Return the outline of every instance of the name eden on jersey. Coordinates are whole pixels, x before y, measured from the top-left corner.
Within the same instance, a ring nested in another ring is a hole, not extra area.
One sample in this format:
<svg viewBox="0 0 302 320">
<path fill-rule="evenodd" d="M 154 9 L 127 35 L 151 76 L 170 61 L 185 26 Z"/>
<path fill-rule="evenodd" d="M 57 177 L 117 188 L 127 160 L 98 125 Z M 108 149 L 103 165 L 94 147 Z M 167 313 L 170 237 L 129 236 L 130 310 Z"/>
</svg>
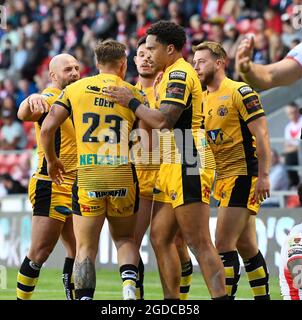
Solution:
<svg viewBox="0 0 302 320">
<path fill-rule="evenodd" d="M 109 108 L 113 108 L 114 106 L 114 102 L 106 100 L 106 99 L 98 97 L 95 97 L 94 101 L 94 105 L 97 106 L 105 107 Z"/>
</svg>

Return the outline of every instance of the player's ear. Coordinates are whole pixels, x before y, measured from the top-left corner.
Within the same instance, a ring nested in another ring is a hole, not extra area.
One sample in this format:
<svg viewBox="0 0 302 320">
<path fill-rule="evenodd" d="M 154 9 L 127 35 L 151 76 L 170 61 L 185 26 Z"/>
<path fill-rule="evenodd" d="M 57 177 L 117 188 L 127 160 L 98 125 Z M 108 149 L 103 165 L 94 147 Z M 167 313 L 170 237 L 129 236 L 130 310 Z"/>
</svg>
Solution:
<svg viewBox="0 0 302 320">
<path fill-rule="evenodd" d="M 50 80 L 58 80 L 56 79 L 56 75 L 52 70 L 51 72 L 50 70 L 49 75 Z"/>
<path fill-rule="evenodd" d="M 122 74 L 124 74 L 125 76 L 127 69 L 127 58 L 125 58 L 121 60 L 121 70 Z"/>
<path fill-rule="evenodd" d="M 167 46 L 167 51 L 168 55 L 171 55 L 175 50 L 175 49 L 174 45 L 171 44 Z"/>
<path fill-rule="evenodd" d="M 135 65 L 137 65 L 137 56 L 134 56 L 133 60 L 134 60 Z"/>
</svg>

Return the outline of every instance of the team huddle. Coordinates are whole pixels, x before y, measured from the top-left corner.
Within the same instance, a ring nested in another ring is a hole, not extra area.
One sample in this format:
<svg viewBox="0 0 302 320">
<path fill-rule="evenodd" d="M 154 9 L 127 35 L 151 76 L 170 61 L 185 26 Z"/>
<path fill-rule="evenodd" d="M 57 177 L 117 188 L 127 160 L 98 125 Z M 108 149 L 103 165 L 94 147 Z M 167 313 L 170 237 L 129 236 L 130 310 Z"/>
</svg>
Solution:
<svg viewBox="0 0 302 320">
<path fill-rule="evenodd" d="M 255 299 L 270 299 L 268 270 L 257 243 L 255 221 L 261 202 L 269 197 L 270 146 L 265 114 L 258 94 L 246 83 L 233 81 L 225 76 L 227 54 L 219 43 L 205 41 L 194 48 L 193 66 L 184 60 L 182 53 L 186 38 L 183 28 L 171 22 L 161 21 L 150 26 L 145 37 L 139 40 L 135 60 L 139 76 L 136 87 L 124 81 L 127 67 L 126 46 L 114 40 L 106 40 L 96 45 L 95 52 L 99 75 L 80 79 L 78 60 L 67 53 L 54 56 L 49 65 L 51 85 L 40 94 L 31 95 L 19 106 L 18 117 L 22 120 L 35 122 L 39 160 L 39 165 L 29 184 L 29 196 L 33 209 L 31 247 L 20 268 L 17 278 L 17 299 L 31 299 L 42 266 L 61 237 L 67 253 L 63 271 L 63 282 L 67 299 L 88 300 L 93 299 L 96 283 L 95 261 L 98 250 L 99 237 L 106 217 L 109 224 L 111 236 L 116 246 L 124 300 L 144 299 L 144 265 L 138 252 L 144 235 L 150 224 L 150 237 L 157 261 L 164 299 L 188 299 L 193 269 L 188 247 L 196 258 L 210 295 L 213 300 L 235 299 L 240 273 L 239 254 L 242 258 Z M 219 204 L 214 246 L 209 232 L 210 200 L 211 191 Z"/>
</svg>

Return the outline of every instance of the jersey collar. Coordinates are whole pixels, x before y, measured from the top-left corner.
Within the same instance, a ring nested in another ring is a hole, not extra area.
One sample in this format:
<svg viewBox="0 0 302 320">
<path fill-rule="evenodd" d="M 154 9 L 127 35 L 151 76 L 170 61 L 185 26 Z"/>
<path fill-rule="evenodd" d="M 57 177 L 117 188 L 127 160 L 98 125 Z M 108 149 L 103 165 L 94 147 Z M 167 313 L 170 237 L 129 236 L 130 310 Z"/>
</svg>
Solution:
<svg viewBox="0 0 302 320">
<path fill-rule="evenodd" d="M 174 63 L 167 68 L 166 67 L 165 73 L 169 73 L 171 70 L 172 69 L 179 63 L 183 61 L 185 61 L 183 57 L 182 57 L 178 59 L 174 62 Z"/>
</svg>

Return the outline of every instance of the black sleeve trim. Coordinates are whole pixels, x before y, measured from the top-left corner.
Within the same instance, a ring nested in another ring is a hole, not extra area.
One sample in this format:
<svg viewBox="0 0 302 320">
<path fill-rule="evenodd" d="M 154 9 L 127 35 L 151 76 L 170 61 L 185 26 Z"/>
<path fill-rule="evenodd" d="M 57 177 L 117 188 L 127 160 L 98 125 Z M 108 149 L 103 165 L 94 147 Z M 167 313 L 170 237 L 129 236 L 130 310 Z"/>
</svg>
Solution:
<svg viewBox="0 0 302 320">
<path fill-rule="evenodd" d="M 52 104 L 58 105 L 63 107 L 67 110 L 70 115 L 71 113 L 71 108 L 67 106 L 63 103 L 59 101 L 56 101 Z"/>
<path fill-rule="evenodd" d="M 185 104 L 173 101 L 167 100 L 162 100 L 160 104 L 160 106 L 163 104 L 167 104 L 174 105 L 180 108 L 184 109 L 186 106 Z"/>
<path fill-rule="evenodd" d="M 44 113 L 43 113 L 37 122 L 40 127 L 42 126 L 42 124 L 48 113 L 48 112 Z"/>
<path fill-rule="evenodd" d="M 246 121 L 247 124 L 261 117 L 265 116 L 265 114 L 263 111 L 262 113 L 255 115 L 250 118 Z"/>
</svg>

